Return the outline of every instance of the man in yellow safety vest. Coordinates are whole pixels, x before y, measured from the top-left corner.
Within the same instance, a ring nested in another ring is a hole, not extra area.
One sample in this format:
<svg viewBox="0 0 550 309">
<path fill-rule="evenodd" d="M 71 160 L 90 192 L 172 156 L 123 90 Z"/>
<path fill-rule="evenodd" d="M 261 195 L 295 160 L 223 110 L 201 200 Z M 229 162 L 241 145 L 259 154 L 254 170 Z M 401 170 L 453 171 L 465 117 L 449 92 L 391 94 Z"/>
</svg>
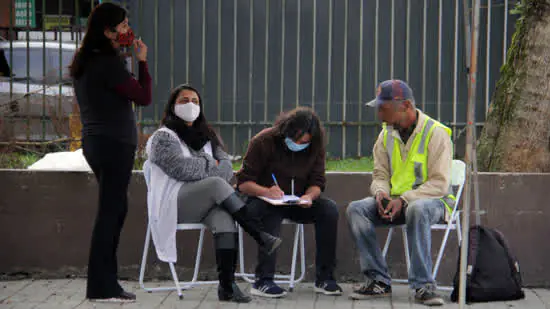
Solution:
<svg viewBox="0 0 550 309">
<path fill-rule="evenodd" d="M 449 195 L 452 159 L 452 151 L 451 130 L 442 124 L 426 115 L 416 108 L 412 90 L 406 83 L 400 80 L 387 80 L 378 85 L 376 98 L 366 105 L 376 108 L 378 118 L 385 124 L 373 148 L 374 163 L 373 178 L 370 190 L 374 196 L 350 203 L 346 212 L 350 229 L 359 251 L 361 270 L 366 278 L 366 282 L 349 296 L 354 299 L 369 299 L 374 297 L 389 296 L 391 292 L 391 280 L 387 265 L 376 239 L 375 226 L 406 224 L 406 229 L 410 258 L 409 283 L 412 289 L 416 290 L 415 299 L 419 303 L 431 306 L 444 304 L 442 297 L 436 293 L 435 282 L 432 276 L 431 241 L 431 225 L 448 219 L 454 205 L 454 197 Z"/>
</svg>

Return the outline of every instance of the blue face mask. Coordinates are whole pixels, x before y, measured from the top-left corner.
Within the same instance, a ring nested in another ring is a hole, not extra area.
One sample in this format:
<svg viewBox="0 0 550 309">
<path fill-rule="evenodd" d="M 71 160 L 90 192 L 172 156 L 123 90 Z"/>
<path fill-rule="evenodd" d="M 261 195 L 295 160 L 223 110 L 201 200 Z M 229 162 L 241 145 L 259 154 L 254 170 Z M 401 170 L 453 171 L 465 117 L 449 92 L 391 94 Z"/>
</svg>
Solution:
<svg viewBox="0 0 550 309">
<path fill-rule="evenodd" d="M 301 151 L 307 148 L 310 144 L 311 143 L 299 144 L 295 143 L 293 140 L 288 137 L 286 137 L 285 140 L 285 142 L 289 150 L 296 152 Z"/>
</svg>

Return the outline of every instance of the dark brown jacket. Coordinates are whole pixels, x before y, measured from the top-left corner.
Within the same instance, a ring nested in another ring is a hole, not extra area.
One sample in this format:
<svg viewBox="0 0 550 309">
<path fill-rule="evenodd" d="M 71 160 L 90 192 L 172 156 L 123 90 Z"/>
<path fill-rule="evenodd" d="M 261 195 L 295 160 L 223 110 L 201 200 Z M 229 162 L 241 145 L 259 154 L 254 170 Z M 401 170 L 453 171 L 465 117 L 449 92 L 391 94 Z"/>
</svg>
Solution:
<svg viewBox="0 0 550 309">
<path fill-rule="evenodd" d="M 237 172 L 236 176 L 238 185 L 248 181 L 253 181 L 262 186 L 269 187 L 275 185 L 271 175 L 274 174 L 281 189 L 287 194 L 291 194 L 291 181 L 294 177 L 294 194 L 299 196 L 303 195 L 310 186 L 318 186 L 324 191 L 326 179 L 325 178 L 325 144 L 318 147 L 311 145 L 305 150 L 298 152 L 293 152 L 288 149 L 284 141 L 284 137 L 274 132 L 273 128 L 269 128 L 263 130 L 251 139 L 246 153 L 243 160 L 242 168 Z"/>
</svg>

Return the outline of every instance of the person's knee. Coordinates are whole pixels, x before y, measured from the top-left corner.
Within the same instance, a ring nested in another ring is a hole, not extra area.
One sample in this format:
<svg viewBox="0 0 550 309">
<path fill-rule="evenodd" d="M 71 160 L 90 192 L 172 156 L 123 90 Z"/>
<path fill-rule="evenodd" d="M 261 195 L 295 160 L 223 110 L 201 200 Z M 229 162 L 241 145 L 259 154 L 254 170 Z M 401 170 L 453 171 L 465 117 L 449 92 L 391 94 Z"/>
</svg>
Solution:
<svg viewBox="0 0 550 309">
<path fill-rule="evenodd" d="M 209 177 L 204 180 L 205 183 L 208 187 L 218 189 L 227 187 L 231 187 L 227 182 L 227 181 L 220 177 L 216 176 L 211 176 L 213 177 Z"/>
<path fill-rule="evenodd" d="M 426 208 L 424 204 L 421 200 L 418 200 L 413 202 L 409 204 L 406 210 L 405 216 L 407 223 L 415 223 L 420 221 L 424 218 L 426 214 L 425 213 Z"/>
<path fill-rule="evenodd" d="M 322 206 L 323 207 L 322 212 L 324 216 L 335 221 L 337 221 L 339 217 L 339 213 L 337 204 L 334 201 L 327 199 L 323 201 Z"/>
<path fill-rule="evenodd" d="M 353 201 L 349 204 L 346 210 L 346 215 L 348 219 L 353 217 L 354 216 L 360 215 L 365 212 L 366 209 L 376 203 L 376 201 L 372 198 L 370 197 L 363 200 Z"/>
</svg>

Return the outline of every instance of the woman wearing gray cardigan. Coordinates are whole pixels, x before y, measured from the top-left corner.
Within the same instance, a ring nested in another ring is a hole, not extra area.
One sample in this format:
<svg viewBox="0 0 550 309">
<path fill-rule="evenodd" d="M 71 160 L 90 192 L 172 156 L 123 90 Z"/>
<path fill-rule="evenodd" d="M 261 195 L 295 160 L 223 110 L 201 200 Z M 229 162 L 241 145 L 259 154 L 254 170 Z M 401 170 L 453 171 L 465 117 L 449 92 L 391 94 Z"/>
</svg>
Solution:
<svg viewBox="0 0 550 309">
<path fill-rule="evenodd" d="M 267 253 L 272 253 L 281 243 L 281 239 L 261 231 L 261 222 L 249 214 L 247 207 L 237 195 L 229 182 L 233 175 L 232 165 L 228 155 L 223 150 L 222 141 L 212 128 L 208 125 L 203 113 L 202 102 L 199 92 L 191 86 L 182 85 L 173 90 L 166 108 L 161 128 L 151 136 L 148 147 L 149 161 L 159 167 L 164 174 L 181 184 L 177 193 L 178 223 L 204 223 L 214 235 L 219 282 L 218 293 L 219 301 L 248 302 L 252 299 L 243 293 L 234 282 L 234 275 L 236 267 L 238 241 L 235 220 Z"/>
</svg>

